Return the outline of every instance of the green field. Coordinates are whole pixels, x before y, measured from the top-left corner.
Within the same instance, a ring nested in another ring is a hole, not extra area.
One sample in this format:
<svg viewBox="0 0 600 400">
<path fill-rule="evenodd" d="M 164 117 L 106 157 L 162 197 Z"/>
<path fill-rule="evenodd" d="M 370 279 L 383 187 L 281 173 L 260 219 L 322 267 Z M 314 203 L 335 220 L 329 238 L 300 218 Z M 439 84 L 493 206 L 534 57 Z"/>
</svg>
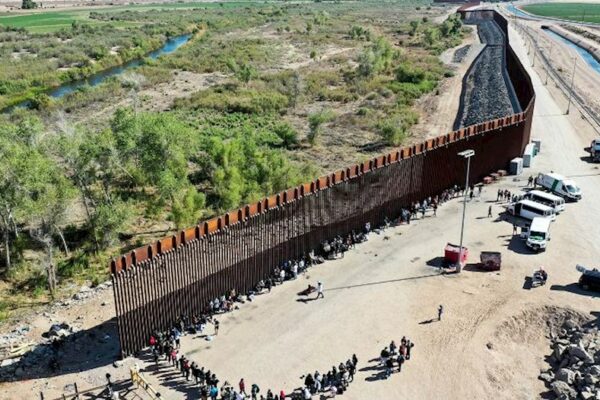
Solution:
<svg viewBox="0 0 600 400">
<path fill-rule="evenodd" d="M 529 13 L 541 16 L 550 17 L 589 23 L 595 23 L 600 24 L 600 3 L 547 3 L 543 4 L 534 4 L 521 7 L 525 11 Z"/>
<path fill-rule="evenodd" d="M 5 13 L 0 15 L 0 25 L 22 28 L 26 28 L 29 32 L 42 33 L 53 32 L 71 26 L 72 23 L 76 21 L 92 24 L 99 24 L 106 23 L 88 18 L 91 10 L 83 8 L 83 9 L 64 11 L 33 12 L 25 14 L 19 14 L 17 15 Z M 215 3 L 190 2 L 188 3 L 170 3 L 141 5 L 121 6 L 101 8 L 96 8 L 92 11 L 103 12 L 120 12 L 128 10 L 144 11 L 155 10 L 198 8 L 210 9 L 219 8 L 231 8 L 251 5 L 255 6 L 258 4 L 251 2 L 237 2 Z M 113 25 L 132 25 L 125 23 L 117 24 L 113 23 Z"/>
</svg>

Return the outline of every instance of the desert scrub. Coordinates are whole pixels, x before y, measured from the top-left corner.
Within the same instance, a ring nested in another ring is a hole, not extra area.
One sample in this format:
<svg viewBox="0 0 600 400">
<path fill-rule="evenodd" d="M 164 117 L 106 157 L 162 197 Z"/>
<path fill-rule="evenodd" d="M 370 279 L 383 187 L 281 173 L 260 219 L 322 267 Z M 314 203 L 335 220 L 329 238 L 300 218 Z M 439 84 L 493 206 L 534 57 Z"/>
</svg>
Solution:
<svg viewBox="0 0 600 400">
<path fill-rule="evenodd" d="M 276 113 L 283 112 L 287 107 L 289 98 L 278 92 L 267 90 L 242 87 L 221 86 L 198 92 L 186 99 L 177 99 L 174 105 L 179 108 L 204 109 L 210 109 L 223 112 L 233 113 L 237 112 L 258 114 L 275 112 Z"/>
</svg>

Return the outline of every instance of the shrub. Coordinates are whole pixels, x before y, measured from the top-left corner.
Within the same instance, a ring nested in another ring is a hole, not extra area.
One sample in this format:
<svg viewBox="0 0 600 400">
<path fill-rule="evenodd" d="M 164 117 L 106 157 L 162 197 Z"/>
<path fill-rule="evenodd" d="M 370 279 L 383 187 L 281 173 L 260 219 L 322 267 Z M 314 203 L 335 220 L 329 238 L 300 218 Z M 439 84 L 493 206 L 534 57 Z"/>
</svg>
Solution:
<svg viewBox="0 0 600 400">
<path fill-rule="evenodd" d="M 325 109 L 316 113 L 310 114 L 308 118 L 309 124 L 309 128 L 308 141 L 313 146 L 320 132 L 321 126 L 323 123 L 327 123 L 335 118 L 335 114 L 330 110 Z"/>
</svg>

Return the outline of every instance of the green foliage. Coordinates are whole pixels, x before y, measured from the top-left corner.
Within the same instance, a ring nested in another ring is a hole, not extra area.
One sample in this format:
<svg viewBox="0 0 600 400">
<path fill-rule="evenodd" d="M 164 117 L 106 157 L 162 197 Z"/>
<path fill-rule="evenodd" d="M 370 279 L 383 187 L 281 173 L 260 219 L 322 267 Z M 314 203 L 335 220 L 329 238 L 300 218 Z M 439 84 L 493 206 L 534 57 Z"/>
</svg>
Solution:
<svg viewBox="0 0 600 400">
<path fill-rule="evenodd" d="M 175 102 L 177 107 L 185 107 L 195 109 L 211 109 L 223 112 L 234 113 L 236 112 L 260 114 L 265 113 L 279 113 L 286 109 L 288 102 L 288 98 L 284 95 L 280 93 L 268 90 L 258 90 L 251 88 L 243 88 L 233 89 L 225 87 L 217 87 L 210 89 L 201 91 L 192 96 L 188 99 L 180 99 Z"/>
<path fill-rule="evenodd" d="M 449 48 L 457 45 L 461 42 L 463 35 L 462 22 L 459 15 L 455 14 L 448 17 L 445 21 L 440 24 L 430 25 L 425 19 L 423 22 L 424 29 L 421 29 L 422 33 L 419 43 L 435 53 L 433 54 L 439 54 L 443 51 Z M 412 29 L 410 34 L 414 37 L 417 31 L 415 27 L 414 34 Z M 411 29 L 413 26 L 413 20 L 411 23 Z"/>
<path fill-rule="evenodd" d="M 371 46 L 365 49 L 359 58 L 358 72 L 360 76 L 369 77 L 387 71 L 391 66 L 394 59 L 398 55 L 396 51 L 394 51 L 388 40 L 383 37 L 378 37 Z"/>
<path fill-rule="evenodd" d="M 385 144 L 392 146 L 398 146 L 402 144 L 408 136 L 408 131 L 410 127 L 418 122 L 418 117 L 416 113 L 407 110 L 401 114 L 399 114 L 390 116 L 377 123 L 376 127 L 378 132 Z"/>
<path fill-rule="evenodd" d="M 245 84 L 249 83 L 249 81 L 257 76 L 256 70 L 250 65 L 246 63 L 238 64 L 234 59 L 230 59 L 227 64 L 230 70 L 235 76 L 239 81 Z"/>
<path fill-rule="evenodd" d="M 286 123 L 280 123 L 275 126 L 273 130 L 274 132 L 281 141 L 281 146 L 288 149 L 294 149 L 298 144 L 298 134 L 295 129 Z"/>
<path fill-rule="evenodd" d="M 418 84 L 423 81 L 426 77 L 426 72 L 421 68 L 412 64 L 408 63 L 402 63 L 398 65 L 395 71 L 397 81 L 401 82 Z"/>
<path fill-rule="evenodd" d="M 329 122 L 335 119 L 335 114 L 331 110 L 325 109 L 319 112 L 313 113 L 308 116 L 309 128 L 308 140 L 311 145 L 314 145 L 321 130 L 321 125 L 325 123 Z"/>
<path fill-rule="evenodd" d="M 370 30 L 357 25 L 353 25 L 349 31 L 349 35 L 352 39 L 357 40 L 362 40 L 369 41 L 371 38 L 371 32 Z"/>
<path fill-rule="evenodd" d="M 558 2 L 554 3 L 550 3 L 530 4 L 522 6 L 523 10 L 532 14 L 569 20 L 581 22 L 600 24 L 600 4 L 594 3 L 573 3 Z"/>
<path fill-rule="evenodd" d="M 37 3 L 32 0 L 23 0 L 21 8 L 24 9 L 34 9 L 38 7 Z"/>
</svg>

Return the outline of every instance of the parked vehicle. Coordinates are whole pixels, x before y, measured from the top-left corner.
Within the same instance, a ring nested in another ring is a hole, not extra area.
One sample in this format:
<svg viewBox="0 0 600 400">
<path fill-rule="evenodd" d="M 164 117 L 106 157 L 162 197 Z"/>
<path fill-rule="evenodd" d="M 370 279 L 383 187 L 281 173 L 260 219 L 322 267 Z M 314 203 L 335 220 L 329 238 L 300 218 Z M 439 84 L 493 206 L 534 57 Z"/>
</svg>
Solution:
<svg viewBox="0 0 600 400">
<path fill-rule="evenodd" d="M 535 251 L 544 251 L 547 246 L 547 241 L 550 240 L 550 232 L 549 232 L 551 220 L 549 218 L 539 217 L 534 217 L 531 224 L 525 235 L 526 245 L 530 248 Z"/>
<path fill-rule="evenodd" d="M 563 198 L 544 191 L 538 190 L 532 190 L 524 194 L 522 198 L 526 199 L 554 208 L 554 211 L 557 213 L 564 211 L 565 207 L 565 202 Z"/>
<path fill-rule="evenodd" d="M 581 190 L 573 180 L 568 179 L 561 175 L 553 173 L 544 174 L 540 173 L 535 182 L 542 187 L 558 195 L 573 201 L 581 200 L 582 195 Z"/>
<path fill-rule="evenodd" d="M 508 205 L 507 210 L 510 214 L 527 219 L 532 220 L 537 217 L 548 218 L 553 221 L 556 217 L 554 209 L 545 205 L 529 200 L 521 200 L 519 201 Z"/>
<path fill-rule="evenodd" d="M 577 265 L 576 268 L 578 271 L 582 273 L 578 283 L 581 288 L 585 290 L 593 290 L 600 291 L 600 272 L 597 268 L 589 269 L 581 265 Z"/>
<path fill-rule="evenodd" d="M 600 162 L 600 139 L 595 139 L 591 141 L 590 149 L 590 153 L 593 161 L 596 162 Z"/>
</svg>

